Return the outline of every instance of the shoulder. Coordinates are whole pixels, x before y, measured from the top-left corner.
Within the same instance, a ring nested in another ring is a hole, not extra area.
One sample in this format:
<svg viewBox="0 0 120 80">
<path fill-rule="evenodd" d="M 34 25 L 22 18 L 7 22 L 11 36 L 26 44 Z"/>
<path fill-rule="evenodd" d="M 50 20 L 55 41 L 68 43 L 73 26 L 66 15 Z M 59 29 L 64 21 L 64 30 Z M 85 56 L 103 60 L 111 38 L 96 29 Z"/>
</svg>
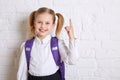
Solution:
<svg viewBox="0 0 120 80">
<path fill-rule="evenodd" d="M 27 41 L 29 41 L 33 39 L 34 37 L 27 39 L 26 41 L 22 42 L 20 48 L 23 49 Z"/>
<path fill-rule="evenodd" d="M 58 39 L 58 43 L 59 47 L 61 47 L 66 45 L 66 41 L 62 39 Z"/>
<path fill-rule="evenodd" d="M 20 50 L 23 50 L 25 45 L 25 42 L 22 42 L 20 48 Z"/>
<path fill-rule="evenodd" d="M 51 40 L 56 41 L 58 41 L 58 43 L 64 42 L 64 40 L 62 39 L 57 38 L 56 36 L 52 36 L 51 39 Z"/>
</svg>

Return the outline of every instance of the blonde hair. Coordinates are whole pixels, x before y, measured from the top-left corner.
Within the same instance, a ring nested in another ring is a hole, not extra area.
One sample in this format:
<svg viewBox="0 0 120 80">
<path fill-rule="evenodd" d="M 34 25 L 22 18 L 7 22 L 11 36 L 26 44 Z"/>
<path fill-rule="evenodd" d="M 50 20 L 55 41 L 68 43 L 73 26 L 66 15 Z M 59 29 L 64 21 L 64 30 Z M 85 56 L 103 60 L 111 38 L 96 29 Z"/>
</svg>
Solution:
<svg viewBox="0 0 120 80">
<path fill-rule="evenodd" d="M 33 11 L 30 15 L 29 19 L 30 31 L 31 34 L 29 35 L 33 36 L 35 33 L 34 21 L 39 14 L 47 12 L 45 13 L 47 13 L 51 14 L 53 18 L 53 24 L 54 24 L 56 20 L 56 15 L 58 18 L 57 25 L 55 35 L 56 33 L 56 37 L 59 38 L 60 34 L 61 31 L 64 23 L 64 19 L 62 15 L 59 13 L 54 14 L 56 13 L 51 9 L 45 7 L 41 7 L 43 8 L 39 8 L 37 11 Z"/>
</svg>

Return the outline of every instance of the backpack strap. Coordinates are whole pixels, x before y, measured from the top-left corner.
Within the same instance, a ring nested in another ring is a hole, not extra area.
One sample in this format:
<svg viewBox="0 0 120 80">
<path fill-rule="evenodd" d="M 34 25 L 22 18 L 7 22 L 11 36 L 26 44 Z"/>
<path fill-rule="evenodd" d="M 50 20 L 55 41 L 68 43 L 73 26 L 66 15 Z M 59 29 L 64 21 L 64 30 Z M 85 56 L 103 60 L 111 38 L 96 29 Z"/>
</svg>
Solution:
<svg viewBox="0 0 120 80">
<path fill-rule="evenodd" d="M 61 65 L 60 64 L 60 57 L 58 45 L 58 39 L 56 37 L 52 37 L 51 40 L 51 51 L 53 55 L 53 57 L 57 66 Z"/>
<path fill-rule="evenodd" d="M 61 61 L 59 51 L 58 45 L 58 41 L 57 37 L 52 37 L 51 42 L 51 49 L 53 56 L 54 59 L 57 66 L 59 66 L 60 76 L 61 76 L 61 80 L 65 80 L 65 68 L 63 60 L 61 63 Z"/>
<path fill-rule="evenodd" d="M 64 62 L 61 62 L 60 66 L 59 64 L 59 68 L 61 79 L 61 80 L 65 80 L 65 67 Z"/>
<path fill-rule="evenodd" d="M 33 38 L 26 41 L 25 46 L 25 51 L 27 64 L 27 69 L 29 70 L 30 57 L 31 49 L 32 51 L 32 47 L 34 40 L 34 36 Z"/>
</svg>

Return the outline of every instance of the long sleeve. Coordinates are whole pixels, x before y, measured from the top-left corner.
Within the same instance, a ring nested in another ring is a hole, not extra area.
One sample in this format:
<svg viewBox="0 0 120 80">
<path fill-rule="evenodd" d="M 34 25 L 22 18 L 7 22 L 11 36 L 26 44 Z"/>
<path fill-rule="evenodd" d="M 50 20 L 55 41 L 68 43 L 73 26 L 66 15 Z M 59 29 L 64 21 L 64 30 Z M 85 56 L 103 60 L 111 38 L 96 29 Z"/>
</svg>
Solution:
<svg viewBox="0 0 120 80">
<path fill-rule="evenodd" d="M 19 62 L 19 66 L 17 74 L 17 80 L 27 80 L 27 66 L 25 54 L 24 44 L 24 42 L 21 46 L 20 52 L 21 54 Z"/>
<path fill-rule="evenodd" d="M 64 61 L 66 63 L 71 65 L 77 63 L 79 56 L 78 52 L 78 48 L 77 43 L 78 45 L 78 39 L 73 39 L 75 40 L 69 40 L 69 47 L 65 45 L 64 41 L 63 40 L 59 40 L 59 50 L 62 61 Z"/>
</svg>

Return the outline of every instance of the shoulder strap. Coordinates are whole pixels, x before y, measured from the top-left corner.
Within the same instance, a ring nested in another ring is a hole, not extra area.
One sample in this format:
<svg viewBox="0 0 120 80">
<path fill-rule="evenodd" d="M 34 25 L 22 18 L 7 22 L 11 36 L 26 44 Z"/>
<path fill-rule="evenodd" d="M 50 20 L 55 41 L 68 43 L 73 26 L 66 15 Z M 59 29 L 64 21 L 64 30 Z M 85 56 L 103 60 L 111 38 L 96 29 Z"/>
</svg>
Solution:
<svg viewBox="0 0 120 80">
<path fill-rule="evenodd" d="M 59 66 L 60 76 L 61 76 L 61 80 L 65 80 L 65 69 L 64 62 L 61 62 L 60 57 L 58 45 L 58 41 L 57 37 L 52 37 L 51 40 L 51 49 L 53 56 L 54 59 L 57 66 Z"/>
<path fill-rule="evenodd" d="M 34 37 L 31 39 L 26 41 L 25 46 L 25 51 L 26 57 L 27 65 L 28 71 L 29 69 L 30 57 L 31 49 L 32 51 L 32 46 L 34 41 Z"/>
<path fill-rule="evenodd" d="M 51 40 L 51 51 L 53 55 L 53 57 L 57 66 L 61 65 L 60 64 L 60 57 L 58 45 L 58 39 L 56 37 L 52 37 Z"/>
</svg>

